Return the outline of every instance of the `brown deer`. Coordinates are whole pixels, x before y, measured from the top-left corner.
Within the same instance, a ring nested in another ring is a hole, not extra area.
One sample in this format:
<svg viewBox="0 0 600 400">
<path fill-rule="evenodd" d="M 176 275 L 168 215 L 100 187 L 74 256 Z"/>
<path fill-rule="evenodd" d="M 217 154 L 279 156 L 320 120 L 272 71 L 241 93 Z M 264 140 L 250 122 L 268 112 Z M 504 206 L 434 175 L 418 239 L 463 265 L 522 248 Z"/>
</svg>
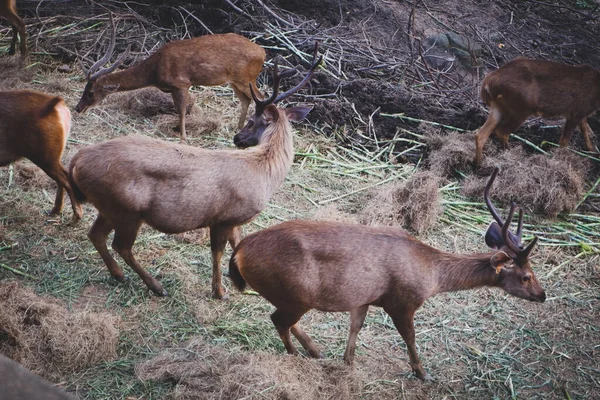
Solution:
<svg viewBox="0 0 600 400">
<path fill-rule="evenodd" d="M 204 36 L 190 39 L 173 41 L 164 45 L 148 58 L 134 66 L 122 71 L 112 73 L 129 54 L 128 48 L 110 68 L 99 69 L 109 61 L 114 50 L 116 37 L 113 16 L 109 13 L 111 30 L 110 42 L 106 54 L 86 72 L 87 85 L 75 110 L 82 113 L 99 103 L 109 94 L 152 86 L 172 95 L 176 111 L 179 115 L 180 141 L 186 141 L 185 116 L 189 98 L 188 88 L 195 85 L 214 86 L 229 83 L 236 95 L 241 100 L 242 109 L 238 124 L 239 128 L 243 128 L 251 98 L 250 87 L 262 98 L 256 86 L 256 80 L 262 69 L 266 53 L 263 48 L 244 37 L 233 33 Z"/>
<path fill-rule="evenodd" d="M 315 58 L 308 73 L 298 85 L 285 93 L 279 94 L 280 79 L 295 71 L 278 74 L 275 66 L 273 95 L 265 101 L 257 100 L 256 112 L 235 139 L 237 147 L 255 146 L 245 151 L 233 150 L 209 150 L 137 136 L 119 138 L 84 148 L 75 155 L 70 165 L 70 178 L 80 197 L 92 203 L 99 211 L 98 216 L 90 230 L 88 236 L 116 280 L 122 281 L 126 278 L 108 251 L 106 241 L 110 231 L 115 231 L 112 247 L 141 278 L 152 291 L 159 296 L 167 295 L 161 284 L 143 269 L 133 256 L 132 248 L 142 222 L 162 232 L 179 233 L 203 227 L 209 227 L 213 264 L 212 292 L 214 298 L 223 298 L 226 292 L 221 283 L 221 260 L 227 240 L 235 248 L 241 235 L 239 227 L 255 218 L 266 205 L 274 191 L 282 184 L 292 163 L 294 154 L 290 121 L 300 122 L 313 107 L 299 107 L 277 108 L 274 104 L 296 92 L 309 81 L 321 58 L 317 59 L 315 46 Z"/>
<path fill-rule="evenodd" d="M 61 163 L 61 159 L 71 127 L 71 113 L 62 98 L 28 90 L 0 92 L 0 166 L 4 166 L 23 158 L 27 158 L 40 168 L 57 183 L 58 188 L 53 208 L 50 213 L 55 214 L 60 213 L 63 203 L 65 188 L 71 200 L 74 221 L 80 220 L 82 213 L 82 209 L 75 197 L 69 181 L 67 172 Z"/>
<path fill-rule="evenodd" d="M 22 57 L 26 57 L 28 52 L 26 38 L 27 40 L 26 27 L 22 19 L 17 15 L 16 4 L 16 0 L 0 0 L 0 17 L 4 17 L 12 27 L 13 31 L 13 36 L 9 50 L 9 54 L 14 56 L 16 47 L 17 35 L 19 35 L 20 43 L 20 52 Z"/>
<path fill-rule="evenodd" d="M 0 379 L 0 398 L 10 400 L 73 400 L 76 398 L 54 386 L 49 382 L 37 375 L 29 371 L 18 363 L 0 354 L 0 375 L 3 379 Z"/>
<path fill-rule="evenodd" d="M 559 143 L 561 147 L 567 146 L 573 132 L 578 125 L 583 134 L 587 151 L 596 151 L 591 139 L 593 133 L 587 122 L 587 117 L 600 108 L 600 72 L 588 65 L 573 66 L 549 61 L 519 58 L 509 62 L 486 76 L 482 83 L 481 98 L 490 110 L 488 118 L 475 136 L 476 146 L 475 164 L 480 166 L 484 146 L 491 133 L 495 132 L 505 148 L 508 144 L 509 135 L 515 130 L 530 116 L 555 117 L 566 117 Z"/>
<path fill-rule="evenodd" d="M 546 296 L 535 277 L 528 260 L 529 254 L 537 241 L 537 237 L 523 250 L 520 245 L 520 227 L 516 235 L 508 235 L 515 208 L 513 203 L 506 222 L 491 223 L 486 234 L 486 242 L 496 251 L 466 255 L 444 252 L 427 245 L 410 236 L 404 230 L 322 221 L 289 221 L 252 234 L 243 239 L 236 248 L 230 262 L 230 276 L 235 286 L 241 291 L 248 285 L 277 307 L 271 318 L 289 354 L 297 353 L 290 336 L 290 331 L 313 358 L 322 356 L 310 338 L 300 327 L 297 321 L 312 308 L 324 311 L 350 311 L 350 331 L 344 358 L 346 363 L 353 364 L 357 335 L 363 324 L 369 305 L 380 306 L 391 318 L 406 343 L 412 369 L 416 376 L 423 380 L 431 379 L 421 365 L 415 344 L 414 314 L 426 299 L 438 293 L 471 289 L 483 286 L 498 286 L 511 295 L 537 302 L 544 302 Z M 493 215 L 497 215 L 487 196 L 498 170 L 490 178 L 486 192 L 486 201 Z"/>
</svg>

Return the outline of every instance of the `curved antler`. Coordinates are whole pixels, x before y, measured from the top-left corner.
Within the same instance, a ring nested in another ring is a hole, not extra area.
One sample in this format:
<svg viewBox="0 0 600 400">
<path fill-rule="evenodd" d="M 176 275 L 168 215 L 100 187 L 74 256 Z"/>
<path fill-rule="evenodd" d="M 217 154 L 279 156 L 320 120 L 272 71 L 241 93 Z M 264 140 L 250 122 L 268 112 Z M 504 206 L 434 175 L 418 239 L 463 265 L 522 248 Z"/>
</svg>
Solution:
<svg viewBox="0 0 600 400">
<path fill-rule="evenodd" d="M 515 203 L 512 203 L 510 207 L 509 214 L 505 223 L 502 227 L 502 237 L 505 243 L 515 254 L 519 255 L 521 253 L 521 249 L 514 243 L 511 237 L 509 237 L 509 228 L 513 218 L 516 205 Z"/>
<path fill-rule="evenodd" d="M 256 106 L 255 114 L 260 115 L 269 104 L 275 104 L 284 99 L 297 92 L 309 82 L 313 75 L 317 67 L 322 62 L 322 56 L 317 57 L 318 49 L 318 42 L 315 42 L 315 44 L 311 66 L 307 74 L 298 85 L 283 93 L 279 94 L 279 86 L 282 78 L 285 78 L 296 73 L 296 68 L 284 71 L 280 75 L 278 72 L 278 63 L 276 59 L 273 71 L 273 92 L 269 98 L 265 100 L 259 100 L 256 95 L 251 84 L 250 87 L 251 94 Z"/>
<path fill-rule="evenodd" d="M 99 60 L 94 63 L 87 72 L 87 76 L 88 80 L 93 79 L 98 77 L 103 70 L 95 74 L 96 71 L 110 60 L 114 51 L 116 40 L 116 32 L 115 25 L 112 12 L 109 12 L 110 30 L 110 39 L 108 47 L 106 52 L 104 56 Z"/>
<path fill-rule="evenodd" d="M 484 199 L 489 211 L 500 227 L 503 227 L 504 223 L 492 203 L 489 197 L 489 193 L 492 186 L 499 171 L 499 167 L 496 167 L 493 172 L 485 188 L 484 193 Z"/>
</svg>

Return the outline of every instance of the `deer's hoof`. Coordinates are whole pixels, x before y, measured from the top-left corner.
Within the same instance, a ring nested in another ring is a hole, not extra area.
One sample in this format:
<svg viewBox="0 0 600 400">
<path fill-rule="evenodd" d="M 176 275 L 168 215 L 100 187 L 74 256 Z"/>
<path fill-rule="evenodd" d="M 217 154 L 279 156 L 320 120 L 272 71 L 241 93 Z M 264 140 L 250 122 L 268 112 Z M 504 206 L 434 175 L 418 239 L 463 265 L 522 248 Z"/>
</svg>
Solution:
<svg viewBox="0 0 600 400">
<path fill-rule="evenodd" d="M 157 296 L 162 297 L 166 297 L 169 295 L 167 291 L 163 288 L 161 287 L 159 288 L 152 288 L 151 291 Z"/>
</svg>

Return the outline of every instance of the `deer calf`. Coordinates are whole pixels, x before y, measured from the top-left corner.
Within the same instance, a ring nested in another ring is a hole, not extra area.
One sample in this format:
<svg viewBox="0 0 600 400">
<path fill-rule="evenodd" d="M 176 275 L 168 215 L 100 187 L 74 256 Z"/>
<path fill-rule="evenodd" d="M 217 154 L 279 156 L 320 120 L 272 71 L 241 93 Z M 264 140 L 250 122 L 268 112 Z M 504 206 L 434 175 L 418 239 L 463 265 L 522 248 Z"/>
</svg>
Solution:
<svg viewBox="0 0 600 400">
<path fill-rule="evenodd" d="M 12 27 L 13 31 L 13 35 L 9 51 L 9 55 L 14 55 L 16 46 L 17 34 L 19 35 L 21 56 L 26 57 L 28 52 L 26 38 L 27 40 L 26 27 L 22 19 L 17 15 L 16 8 L 16 0 L 0 0 L 0 17 L 4 17 Z"/>
<path fill-rule="evenodd" d="M 490 110 L 488 118 L 475 136 L 476 146 L 475 164 L 479 165 L 482 159 L 483 147 L 493 131 L 506 147 L 508 144 L 509 135 L 515 130 L 530 116 L 555 117 L 562 117 L 566 118 L 559 144 L 563 147 L 567 146 L 574 130 L 578 125 L 583 134 L 587 151 L 596 151 L 591 139 L 593 133 L 585 119 L 600 108 L 600 72 L 588 65 L 572 66 L 556 62 L 519 58 L 509 62 L 497 70 L 488 74 L 482 82 L 481 97 Z"/>
<path fill-rule="evenodd" d="M 69 182 L 67 172 L 60 161 L 71 129 L 71 113 L 62 98 L 28 90 L 0 92 L 0 166 L 5 166 L 21 158 L 27 158 L 40 168 L 57 183 L 58 187 L 53 209 L 50 214 L 56 214 L 60 212 L 63 204 L 64 190 L 66 190 L 70 198 L 74 215 L 73 220 L 78 221 L 82 215 L 82 209 L 76 198 Z"/>
<path fill-rule="evenodd" d="M 242 240 L 236 248 L 230 262 L 230 276 L 235 286 L 241 291 L 248 285 L 277 307 L 271 318 L 289 354 L 297 353 L 290 336 L 290 331 L 312 357 L 320 357 L 321 353 L 298 323 L 303 314 L 314 308 L 323 311 L 350 311 L 350 332 L 344 356 L 346 363 L 353 364 L 357 335 L 362 326 L 370 305 L 380 306 L 389 314 L 407 346 L 412 370 L 419 379 L 431 379 L 421 365 L 415 344 L 414 314 L 427 298 L 442 292 L 472 289 L 483 286 L 499 287 L 511 295 L 532 301 L 544 302 L 546 297 L 531 268 L 528 257 L 536 242 L 537 236 L 524 250 L 521 245 L 522 211 L 519 217 L 519 227 L 516 234 L 508 233 L 515 209 L 514 203 L 505 222 L 501 220 L 490 224 L 486 233 L 486 242 L 494 251 L 467 255 L 444 252 L 427 245 L 410 236 L 404 230 L 322 221 L 289 221 L 252 234 Z M 489 180 L 485 195 L 487 204 L 495 219 L 497 215 L 488 198 L 489 189 L 498 171 Z"/>
<path fill-rule="evenodd" d="M 294 154 L 290 121 L 301 121 L 312 107 L 299 107 L 277 108 L 274 104 L 294 93 L 308 82 L 318 64 L 315 47 L 315 59 L 309 72 L 297 87 L 279 95 L 278 88 L 281 78 L 289 73 L 278 74 L 275 67 L 273 96 L 264 101 L 257 100 L 256 112 L 234 140 L 238 147 L 256 146 L 245 151 L 233 150 L 209 150 L 137 136 L 124 137 L 83 148 L 73 157 L 70 168 L 70 179 L 80 198 L 91 202 L 98 210 L 98 217 L 89 231 L 88 236 L 116 280 L 123 281 L 125 277 L 106 247 L 106 241 L 110 232 L 115 231 L 112 247 L 141 278 L 152 291 L 159 296 L 167 295 L 161 284 L 143 269 L 133 256 L 132 247 L 143 222 L 164 233 L 180 233 L 209 226 L 213 265 L 212 289 L 214 298 L 224 298 L 226 292 L 221 283 L 221 260 L 226 243 L 236 246 L 241 236 L 239 227 L 255 218 L 266 205 L 272 194 L 283 182 L 292 163 Z"/>
<path fill-rule="evenodd" d="M 266 54 L 263 48 L 244 37 L 233 33 L 209 35 L 190 39 L 173 41 L 164 45 L 148 58 L 134 66 L 122 71 L 112 73 L 122 62 L 129 52 L 127 50 L 111 67 L 98 70 L 110 60 L 115 46 L 115 27 L 112 14 L 110 14 L 111 35 L 107 53 L 86 72 L 87 84 L 80 100 L 75 109 L 83 113 L 90 107 L 97 105 L 109 94 L 152 86 L 172 95 L 176 111 L 179 115 L 180 141 L 186 141 L 185 117 L 189 96 L 188 89 L 195 85 L 214 86 L 229 83 L 241 102 L 242 108 L 238 124 L 239 129 L 243 127 L 252 97 L 250 87 L 262 98 L 256 86 L 256 80 L 262 69 Z"/>
</svg>

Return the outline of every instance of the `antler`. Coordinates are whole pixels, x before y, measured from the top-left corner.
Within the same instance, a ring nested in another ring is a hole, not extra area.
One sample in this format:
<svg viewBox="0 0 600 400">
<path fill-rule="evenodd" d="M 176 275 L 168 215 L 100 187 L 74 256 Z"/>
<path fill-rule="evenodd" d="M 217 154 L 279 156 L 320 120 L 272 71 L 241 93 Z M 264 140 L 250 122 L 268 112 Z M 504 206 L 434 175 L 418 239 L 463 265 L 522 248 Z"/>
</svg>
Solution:
<svg viewBox="0 0 600 400">
<path fill-rule="evenodd" d="M 81 60 L 79 61 L 80 65 L 88 80 L 93 80 L 102 75 L 113 72 L 123 62 L 125 58 L 129 56 L 131 46 L 128 46 L 127 50 L 116 60 L 114 64 L 107 68 L 98 70 L 109 61 L 114 52 L 116 41 L 116 31 L 115 24 L 112 12 L 109 12 L 110 37 L 107 49 L 103 57 L 92 65 L 87 72 L 86 72 Z"/>
<path fill-rule="evenodd" d="M 315 45 L 313 55 L 313 60 L 307 74 L 297 86 L 283 93 L 279 94 L 279 86 L 281 79 L 292 75 L 296 73 L 296 68 L 284 71 L 280 75 L 278 72 L 278 66 L 277 59 L 274 66 L 273 79 L 273 92 L 269 98 L 265 100 L 259 100 L 256 95 L 251 85 L 250 84 L 250 89 L 253 99 L 256 104 L 256 109 L 255 114 L 260 115 L 269 104 L 275 104 L 284 99 L 297 92 L 309 82 L 313 75 L 317 67 L 322 62 L 322 56 L 317 57 L 318 49 L 318 42 L 315 42 Z"/>
<path fill-rule="evenodd" d="M 489 193 L 492 186 L 499 171 L 499 167 L 496 167 L 493 172 L 485 188 L 484 193 L 484 199 L 489 211 L 500 227 L 504 229 L 505 222 L 503 222 L 499 214 L 493 205 L 489 197 Z M 522 247 L 522 241 L 521 234 L 522 236 L 523 216 L 523 210 L 519 207 L 519 212 L 518 225 L 516 235 L 509 231 L 508 232 L 509 237 L 514 244 L 520 248 Z M 510 222 L 507 224 L 510 225 Z M 514 214 L 514 208 L 513 211 Z"/>
</svg>

